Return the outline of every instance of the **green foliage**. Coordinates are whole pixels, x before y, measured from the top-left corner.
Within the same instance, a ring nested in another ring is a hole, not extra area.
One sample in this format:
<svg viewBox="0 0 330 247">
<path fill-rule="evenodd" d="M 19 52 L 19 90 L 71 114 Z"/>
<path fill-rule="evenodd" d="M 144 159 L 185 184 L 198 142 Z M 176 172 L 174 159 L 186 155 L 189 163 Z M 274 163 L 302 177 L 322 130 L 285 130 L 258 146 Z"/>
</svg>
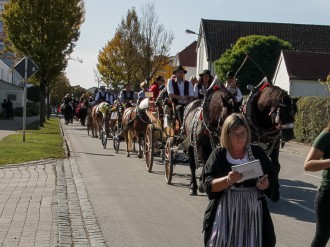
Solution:
<svg viewBox="0 0 330 247">
<path fill-rule="evenodd" d="M 98 58 L 99 63 L 97 67 L 100 73 L 102 80 L 109 84 L 114 84 L 116 87 L 124 82 L 131 82 L 134 84 L 139 84 L 139 73 L 138 62 L 140 59 L 138 51 L 138 46 L 140 38 L 139 29 L 140 29 L 140 25 L 138 21 L 138 17 L 134 8 L 133 8 L 127 12 L 125 20 L 124 17 L 116 31 L 115 37 L 100 51 Z"/>
<path fill-rule="evenodd" d="M 144 80 L 148 80 L 158 73 L 167 62 L 167 58 L 169 55 L 170 46 L 174 37 L 172 33 L 165 30 L 163 25 L 158 24 L 158 18 L 154 10 L 154 4 L 146 4 L 142 10 L 142 17 L 139 18 L 134 8 L 128 10 L 125 20 L 124 17 L 116 31 L 115 35 L 102 49 L 99 53 L 97 68 L 101 76 L 102 81 L 116 90 L 121 87 L 123 83 L 128 81 L 134 84 L 133 88 L 139 88 L 139 83 Z"/>
<path fill-rule="evenodd" d="M 34 102 L 38 102 L 40 101 L 39 92 L 39 87 L 37 86 L 33 86 L 28 88 L 27 89 L 27 99 Z"/>
<path fill-rule="evenodd" d="M 26 105 L 26 116 L 29 117 L 34 116 L 38 116 L 39 114 L 39 103 L 31 102 L 27 102 Z M 14 116 L 17 117 L 22 117 L 23 115 L 23 107 L 16 107 L 18 108 L 14 108 Z"/>
<path fill-rule="evenodd" d="M 291 49 L 292 47 L 290 43 L 273 36 L 252 35 L 240 38 L 232 48 L 227 50 L 215 63 L 215 70 L 220 80 L 225 80 L 225 73 L 230 70 L 237 71 L 242 64 L 247 55 L 253 60 L 248 59 L 242 67 L 237 75 L 240 88 L 243 94 L 248 93 L 246 89 L 247 84 L 257 85 L 265 76 L 270 80 L 272 79 L 279 57 L 280 53 L 282 49 Z"/>
<path fill-rule="evenodd" d="M 51 2 L 42 0 L 11 0 L 5 6 L 3 14 L 4 29 L 7 39 L 12 46 L 8 47 L 14 51 L 29 57 L 35 62 L 39 69 L 36 75 L 39 80 L 40 92 L 40 113 L 41 127 L 45 118 L 45 104 L 46 88 L 52 85 L 49 83 L 55 78 L 66 68 L 68 59 L 80 35 L 80 27 L 84 20 L 84 4 L 82 0 L 52 0 Z"/>
<path fill-rule="evenodd" d="M 303 97 L 298 100 L 298 111 L 295 116 L 295 129 L 294 127 L 295 139 L 299 142 L 312 143 L 321 131 L 326 127 L 330 120 L 330 112 L 328 102 L 328 97 Z"/>
</svg>

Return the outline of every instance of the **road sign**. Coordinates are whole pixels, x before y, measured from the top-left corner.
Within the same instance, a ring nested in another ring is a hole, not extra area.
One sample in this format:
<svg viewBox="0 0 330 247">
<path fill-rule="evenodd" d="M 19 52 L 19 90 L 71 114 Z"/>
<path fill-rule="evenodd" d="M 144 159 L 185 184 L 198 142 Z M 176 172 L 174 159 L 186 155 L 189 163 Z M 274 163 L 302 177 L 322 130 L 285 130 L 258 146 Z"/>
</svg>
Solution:
<svg viewBox="0 0 330 247">
<path fill-rule="evenodd" d="M 14 69 L 25 79 L 27 79 L 35 74 L 38 70 L 37 66 L 34 63 L 30 58 L 26 57 L 23 57 L 14 67 Z M 25 59 L 27 59 L 27 78 L 25 78 Z"/>
</svg>

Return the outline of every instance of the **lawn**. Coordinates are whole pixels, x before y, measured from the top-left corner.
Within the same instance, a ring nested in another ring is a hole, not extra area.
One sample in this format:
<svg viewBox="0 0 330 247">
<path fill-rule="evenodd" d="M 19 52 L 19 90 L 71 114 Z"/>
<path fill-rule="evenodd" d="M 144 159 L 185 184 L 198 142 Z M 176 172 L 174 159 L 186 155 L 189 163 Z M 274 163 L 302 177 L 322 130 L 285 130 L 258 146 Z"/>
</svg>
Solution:
<svg viewBox="0 0 330 247">
<path fill-rule="evenodd" d="M 23 138 L 22 131 L 18 131 L 18 134 L 11 135 L 0 141 L 0 165 L 13 164 L 44 159 L 49 158 L 54 158 L 61 159 L 65 157 L 65 154 L 63 146 L 63 141 L 59 124 L 59 118 L 52 118 L 46 122 L 43 127 L 39 127 L 39 122 L 37 122 L 27 125 L 25 133 L 25 142 L 23 142 Z"/>
</svg>

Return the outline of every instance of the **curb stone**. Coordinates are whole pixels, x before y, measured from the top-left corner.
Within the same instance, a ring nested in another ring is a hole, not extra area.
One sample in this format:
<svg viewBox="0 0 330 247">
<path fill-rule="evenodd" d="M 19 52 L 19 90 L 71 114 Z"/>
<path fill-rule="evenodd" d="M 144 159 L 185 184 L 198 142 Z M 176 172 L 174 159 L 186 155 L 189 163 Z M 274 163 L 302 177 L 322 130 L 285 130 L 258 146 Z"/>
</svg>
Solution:
<svg viewBox="0 0 330 247">
<path fill-rule="evenodd" d="M 59 201 L 59 226 L 60 231 L 59 236 L 60 246 L 70 246 L 70 241 L 73 246 L 98 246 L 102 247 L 107 245 L 104 238 L 87 193 L 76 159 L 70 156 L 70 146 L 68 141 L 65 137 L 63 126 L 60 121 L 60 126 L 62 131 L 64 147 L 67 151 L 68 158 L 63 160 L 63 164 L 55 166 L 58 173 L 58 185 L 61 189 Z"/>
</svg>

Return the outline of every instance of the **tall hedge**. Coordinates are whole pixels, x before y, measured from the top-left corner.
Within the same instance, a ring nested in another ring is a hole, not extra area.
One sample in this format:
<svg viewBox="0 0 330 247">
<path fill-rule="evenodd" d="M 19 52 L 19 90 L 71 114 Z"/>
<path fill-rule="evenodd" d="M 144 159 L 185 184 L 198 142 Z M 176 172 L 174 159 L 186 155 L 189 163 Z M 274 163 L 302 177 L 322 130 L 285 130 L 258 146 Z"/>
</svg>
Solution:
<svg viewBox="0 0 330 247">
<path fill-rule="evenodd" d="M 298 111 L 295 116 L 295 126 L 294 130 L 295 136 L 295 140 L 299 142 L 308 143 L 312 143 L 319 133 L 326 127 L 330 120 L 330 97 L 302 97 L 297 101 Z"/>
</svg>

